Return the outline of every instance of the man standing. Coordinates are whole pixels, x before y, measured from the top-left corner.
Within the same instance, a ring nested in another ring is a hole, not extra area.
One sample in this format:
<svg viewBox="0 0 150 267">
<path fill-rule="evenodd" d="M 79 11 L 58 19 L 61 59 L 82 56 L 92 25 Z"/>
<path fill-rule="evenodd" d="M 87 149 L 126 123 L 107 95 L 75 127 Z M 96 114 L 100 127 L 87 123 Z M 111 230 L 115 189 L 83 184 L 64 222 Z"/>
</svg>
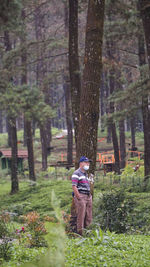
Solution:
<svg viewBox="0 0 150 267">
<path fill-rule="evenodd" d="M 81 236 L 83 233 L 83 229 L 90 225 L 92 221 L 92 196 L 90 192 L 90 181 L 88 178 L 87 172 L 89 168 L 90 161 L 87 157 L 83 156 L 82 156 L 79 161 L 79 169 L 78 169 L 73 173 L 72 178 L 72 186 L 74 194 L 74 198 L 77 216 L 77 231 Z"/>
</svg>

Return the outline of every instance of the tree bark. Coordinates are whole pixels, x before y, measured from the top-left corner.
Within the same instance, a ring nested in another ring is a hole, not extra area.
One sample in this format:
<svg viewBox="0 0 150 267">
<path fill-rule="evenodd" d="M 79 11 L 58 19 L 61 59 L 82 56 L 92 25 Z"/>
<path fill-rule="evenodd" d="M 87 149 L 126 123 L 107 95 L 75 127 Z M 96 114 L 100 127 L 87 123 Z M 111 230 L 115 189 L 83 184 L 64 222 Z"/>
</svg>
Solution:
<svg viewBox="0 0 150 267">
<path fill-rule="evenodd" d="M 108 71 L 105 72 L 106 87 L 106 97 L 107 101 L 106 106 L 106 114 L 108 115 L 110 112 L 110 107 L 109 103 L 108 98 L 110 95 L 109 85 L 108 87 L 109 83 L 108 74 Z M 110 124 L 107 124 L 107 143 L 111 143 L 112 141 L 111 127 Z"/>
<path fill-rule="evenodd" d="M 68 165 L 71 165 L 73 161 L 73 140 L 72 123 L 72 115 L 71 117 L 72 111 L 71 106 L 71 102 L 70 87 L 68 82 L 67 81 L 67 77 L 64 77 L 64 88 L 65 96 L 66 112 L 66 116 L 67 132 L 68 132 L 67 137 L 67 161 Z"/>
<path fill-rule="evenodd" d="M 3 113 L 1 109 L 0 112 L 0 133 L 3 133 Z"/>
<path fill-rule="evenodd" d="M 100 89 L 100 124 L 101 132 L 105 131 L 104 130 L 103 119 L 104 113 L 105 115 L 104 102 L 104 98 L 105 84 L 105 75 L 103 71 L 102 72 L 102 77 Z"/>
<path fill-rule="evenodd" d="M 73 161 L 73 142 L 72 123 L 72 114 L 71 95 L 71 91 L 73 96 L 72 101 L 73 99 L 72 103 L 74 104 L 74 93 L 75 89 L 77 92 L 78 88 L 75 87 L 77 86 L 71 88 L 70 84 L 69 83 L 69 75 L 68 64 L 68 60 L 64 63 L 66 63 L 66 67 L 64 77 L 64 84 L 65 102 L 66 117 L 67 133 L 67 161 L 68 165 L 71 165 Z M 65 3 L 64 7 L 65 13 L 65 36 L 67 39 L 68 35 L 68 12 L 68 7 Z M 72 79 L 72 86 L 74 86 L 74 77 L 74 71 L 72 72 L 71 70 L 70 74 L 73 74 L 72 76 L 70 76 Z M 73 65 L 72 67 L 72 54 L 75 52 L 71 51 L 71 60 L 70 67 L 72 68 L 75 66 Z M 77 122 L 76 120 L 75 131 L 77 130 Z M 72 2 L 71 8 L 73 4 L 74 6 L 74 0 Z M 73 14 L 71 15 L 74 15 L 74 10 L 72 10 Z M 76 108 L 78 107 L 75 107 L 75 115 L 76 113 Z M 78 36 L 75 36 L 77 39 L 78 42 Z M 70 17 L 71 22 L 69 23 L 72 23 L 72 21 Z M 75 59 L 76 61 L 76 57 L 75 55 Z M 75 135 L 76 137 L 76 132 Z M 78 2 L 77 0 L 76 2 Z M 70 2 L 69 4 L 71 4 Z M 69 43 L 70 45 L 70 42 Z M 76 45 L 76 42 L 75 43 Z M 76 86 L 76 83 L 75 84 Z M 79 110 L 78 111 L 79 113 Z"/>
<path fill-rule="evenodd" d="M 33 145 L 32 130 L 31 119 L 27 118 L 26 113 L 24 116 L 24 145 L 25 143 L 27 144 L 28 154 L 28 158 L 29 176 L 30 180 L 36 181 L 34 166 L 34 156 Z M 23 68 L 21 78 L 21 84 L 24 85 L 26 84 L 27 86 L 27 57 L 26 44 L 25 29 L 24 24 L 23 25 L 23 32 L 20 39 L 21 39 L 22 50 L 21 59 L 22 64 Z M 22 12 L 22 16 L 23 24 L 24 22 L 26 13 L 25 15 L 25 12 L 23 8 Z"/>
<path fill-rule="evenodd" d="M 24 118 L 24 126 L 23 131 L 24 129 L 23 136 L 23 141 L 24 143 L 23 144 L 25 148 L 27 145 L 27 134 L 26 130 L 25 117 Z"/>
<path fill-rule="evenodd" d="M 10 130 L 11 134 L 11 154 L 12 152 L 11 161 L 11 193 L 13 194 L 18 192 L 19 190 L 19 185 L 17 173 L 17 136 L 16 123 L 16 119 L 12 118 L 10 118 L 11 132 Z"/>
<path fill-rule="evenodd" d="M 43 61 L 44 53 L 45 55 L 45 50 L 43 46 L 39 46 L 39 42 L 44 39 L 44 27 L 45 23 L 43 13 L 39 6 L 37 5 L 35 13 L 35 31 L 37 43 L 37 59 L 39 60 L 37 64 L 36 72 L 36 76 L 37 84 L 43 92 L 45 96 L 45 100 L 46 104 L 48 99 L 49 99 L 49 91 L 46 85 L 44 84 L 45 74 L 47 71 L 47 67 L 46 62 Z M 42 153 L 42 169 L 44 172 L 47 168 L 47 161 L 48 149 L 50 146 L 48 138 L 48 133 L 47 126 L 48 121 L 44 120 L 44 117 L 42 123 L 41 121 L 39 122 L 40 128 L 40 134 Z M 48 143 L 48 148 L 47 146 Z"/>
<path fill-rule="evenodd" d="M 47 142 L 46 131 L 44 127 L 44 125 L 40 125 L 40 134 L 42 150 L 42 170 L 45 171 L 47 170 Z"/>
<path fill-rule="evenodd" d="M 110 125 L 112 134 L 112 139 L 114 151 L 115 163 L 115 170 L 119 175 L 120 173 L 120 163 L 119 148 L 118 139 L 117 135 L 115 121 L 114 123 L 113 118 L 109 118 L 108 121 L 108 125 Z M 113 64 L 112 62 L 112 64 L 109 76 L 109 77 L 110 94 L 111 96 L 115 89 L 115 70 Z M 113 62 L 114 58 L 115 49 L 113 48 L 115 47 L 112 41 L 106 43 L 108 48 L 107 52 L 109 59 L 109 60 Z M 110 105 L 110 114 L 113 114 L 114 112 L 114 104 L 111 100 Z"/>
<path fill-rule="evenodd" d="M 135 125 L 135 117 L 133 117 L 130 119 L 131 133 L 131 150 L 134 151 L 136 146 L 135 133 L 136 132 Z"/>
<path fill-rule="evenodd" d="M 149 99 L 149 94 L 143 92 L 142 101 L 142 107 L 143 121 L 144 139 L 144 165 L 145 183 L 145 188 L 149 179 L 148 179 L 150 176 L 150 118 Z M 142 66 L 146 64 L 146 60 L 145 45 L 144 39 L 143 35 L 140 35 L 138 39 L 139 53 L 139 65 Z M 143 79 L 143 74 L 141 70 L 141 79 Z"/>
<path fill-rule="evenodd" d="M 34 164 L 34 154 L 33 145 L 32 130 L 31 121 L 25 119 L 26 135 L 27 146 L 28 152 L 28 162 L 29 172 L 29 176 L 30 180 L 35 181 L 36 181 L 35 171 Z"/>
<path fill-rule="evenodd" d="M 112 138 L 114 151 L 115 163 L 115 172 L 119 174 L 120 174 L 120 163 L 119 150 L 118 139 L 116 129 L 115 123 L 113 122 L 111 122 L 111 124 Z"/>
<path fill-rule="evenodd" d="M 125 138 L 125 124 L 124 120 L 120 120 L 119 123 L 119 128 L 120 144 L 120 165 L 121 169 L 125 168 L 126 162 L 126 153 Z"/>
<path fill-rule="evenodd" d="M 79 62 L 78 43 L 78 0 L 69 0 L 69 62 L 70 82 L 71 89 L 72 109 L 73 119 L 75 134 L 75 142 L 77 146 L 77 137 L 79 121 L 80 98 L 81 90 L 81 82 L 80 71 Z"/>
<path fill-rule="evenodd" d="M 145 36 L 147 51 L 149 68 L 150 70 L 150 1 L 148 0 L 139 0 L 139 7 L 141 12 L 141 16 L 143 24 L 143 25 Z"/>
<path fill-rule="evenodd" d="M 96 165 L 97 139 L 98 126 L 99 114 L 99 104 L 100 88 L 100 84 L 102 65 L 102 49 L 103 35 L 104 13 L 104 9 L 105 1 L 103 0 L 101 1 L 89 0 L 87 20 L 86 30 L 85 51 L 84 64 L 83 81 L 81 93 L 79 125 L 77 141 L 77 147 L 76 166 L 77 166 L 80 156 L 84 155 L 91 159 L 92 161 L 90 169 L 91 172 L 94 173 Z"/>
<path fill-rule="evenodd" d="M 4 39 L 5 49 L 6 53 L 10 51 L 11 49 L 11 44 L 10 40 L 9 33 L 8 31 L 4 31 Z M 10 129 L 11 129 L 9 116 L 7 114 L 6 123 L 6 127 L 8 135 L 8 146 L 11 147 L 11 134 Z"/>
</svg>

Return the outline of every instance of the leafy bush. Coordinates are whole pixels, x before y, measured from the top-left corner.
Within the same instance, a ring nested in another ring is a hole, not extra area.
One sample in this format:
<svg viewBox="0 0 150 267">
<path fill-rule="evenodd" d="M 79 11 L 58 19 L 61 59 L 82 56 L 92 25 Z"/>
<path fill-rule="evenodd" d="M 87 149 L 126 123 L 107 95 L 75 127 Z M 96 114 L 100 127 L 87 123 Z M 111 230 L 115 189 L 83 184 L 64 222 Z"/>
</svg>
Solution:
<svg viewBox="0 0 150 267">
<path fill-rule="evenodd" d="M 3 214 L 5 213 L 1 213 L 0 216 L 0 238 L 2 238 L 8 235 L 9 233 L 8 229 L 7 224 L 8 223 L 10 218 L 8 217 L 10 216 Z"/>
<path fill-rule="evenodd" d="M 10 220 L 10 218 L 8 214 L 3 212 L 2 214 L 1 212 L 0 219 L 0 258 L 5 259 L 3 260 L 7 260 L 10 259 L 11 255 L 11 248 L 10 237 L 10 233 L 9 229 L 8 224 Z"/>
<path fill-rule="evenodd" d="M 40 219 L 40 217 L 38 213 L 36 212 L 29 212 L 25 217 L 26 224 L 27 230 L 28 231 L 29 229 L 30 234 L 28 236 L 28 240 L 30 247 L 38 247 L 47 246 L 47 244 L 43 236 L 44 235 L 46 234 L 46 230 L 44 224 Z"/>
<path fill-rule="evenodd" d="M 95 205 L 96 205 L 95 212 L 95 222 L 99 224 L 102 228 L 103 229 L 109 229 L 110 231 L 114 231 L 117 233 L 121 233 L 126 232 L 129 226 L 128 223 L 128 215 L 130 211 L 131 211 L 133 207 L 133 203 L 132 199 L 127 199 L 125 193 L 121 190 L 117 190 L 119 191 L 114 191 L 108 192 L 101 194 Z"/>
<path fill-rule="evenodd" d="M 0 243 L 0 259 L 3 259 L 7 261 L 8 260 L 11 258 L 11 246 L 12 246 L 10 241 L 9 238 L 3 237 L 3 238 Z"/>
</svg>

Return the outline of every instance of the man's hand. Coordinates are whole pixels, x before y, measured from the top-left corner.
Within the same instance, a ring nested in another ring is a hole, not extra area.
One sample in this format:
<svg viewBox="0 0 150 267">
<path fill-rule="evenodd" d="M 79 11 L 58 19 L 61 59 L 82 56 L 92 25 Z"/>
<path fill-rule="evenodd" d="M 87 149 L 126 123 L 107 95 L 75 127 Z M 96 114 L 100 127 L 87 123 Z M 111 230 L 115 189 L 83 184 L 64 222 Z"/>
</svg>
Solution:
<svg viewBox="0 0 150 267">
<path fill-rule="evenodd" d="M 78 200 L 80 199 L 80 194 L 76 186 L 72 186 L 73 191 L 75 195 Z"/>
</svg>

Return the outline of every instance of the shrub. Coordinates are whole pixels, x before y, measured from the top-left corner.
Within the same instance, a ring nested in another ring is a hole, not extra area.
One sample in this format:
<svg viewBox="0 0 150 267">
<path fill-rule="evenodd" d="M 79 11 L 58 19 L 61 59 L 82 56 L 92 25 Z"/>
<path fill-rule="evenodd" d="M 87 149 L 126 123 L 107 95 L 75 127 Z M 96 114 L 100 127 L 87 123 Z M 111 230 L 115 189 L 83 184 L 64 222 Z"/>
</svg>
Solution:
<svg viewBox="0 0 150 267">
<path fill-rule="evenodd" d="M 1 258 L 7 261 L 8 260 L 11 258 L 11 246 L 12 246 L 10 241 L 9 238 L 4 237 L 1 241 L 0 244 L 0 260 Z"/>
<path fill-rule="evenodd" d="M 24 217 L 27 225 L 27 230 L 31 231 L 30 232 L 30 234 L 28 236 L 28 240 L 30 247 L 38 247 L 47 246 L 47 244 L 44 238 L 45 233 L 46 235 L 46 230 L 44 224 L 40 219 L 40 217 L 38 213 L 36 212 L 30 212 Z"/>
<path fill-rule="evenodd" d="M 0 258 L 5 259 L 3 260 L 7 260 L 10 259 L 11 253 L 11 246 L 10 239 L 9 235 L 10 235 L 9 231 L 8 224 L 10 220 L 10 218 L 8 214 L 3 212 L 2 214 L 1 212 L 0 219 L 0 240 L 1 238 L 0 243 Z"/>
<path fill-rule="evenodd" d="M 117 233 L 121 233 L 126 232 L 129 226 L 128 219 L 128 215 L 130 211 L 131 211 L 133 207 L 133 203 L 132 199 L 127 199 L 125 194 L 122 190 L 114 191 L 116 190 L 109 192 L 107 192 L 101 195 L 96 204 L 97 208 L 96 207 L 95 213 L 96 217 L 95 218 L 95 222 L 99 224 L 104 230 L 109 229 L 110 231 L 114 231 Z"/>
</svg>

